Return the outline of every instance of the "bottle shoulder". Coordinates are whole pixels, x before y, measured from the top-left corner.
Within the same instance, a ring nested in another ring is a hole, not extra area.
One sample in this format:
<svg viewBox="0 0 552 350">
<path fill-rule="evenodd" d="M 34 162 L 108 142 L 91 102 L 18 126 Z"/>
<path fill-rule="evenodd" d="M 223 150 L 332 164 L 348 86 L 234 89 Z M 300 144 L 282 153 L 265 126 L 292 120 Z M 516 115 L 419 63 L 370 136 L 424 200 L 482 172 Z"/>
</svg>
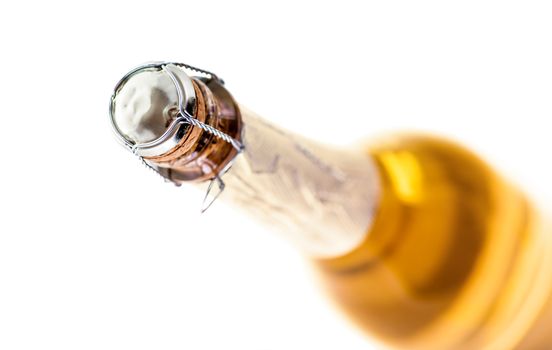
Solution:
<svg viewBox="0 0 552 350">
<path fill-rule="evenodd" d="M 506 194 L 510 194 L 520 201 L 526 200 L 516 189 L 503 180 L 489 165 L 472 151 L 457 142 L 426 134 L 395 134 L 371 140 L 365 147 L 367 154 L 374 162 L 380 177 L 381 198 L 376 217 L 376 222 L 369 230 L 366 242 L 372 242 L 375 256 L 379 255 L 386 241 L 394 240 L 394 236 L 384 238 L 384 230 L 387 235 L 396 234 L 403 231 L 396 226 L 408 216 L 418 216 L 422 214 L 440 214 L 431 219 L 433 226 L 437 226 L 438 221 L 445 220 L 445 212 L 456 212 L 456 215 L 461 215 L 460 210 L 472 207 L 471 214 L 483 217 L 485 213 L 500 204 Z M 367 249 L 359 247 L 364 253 Z M 353 250 L 348 256 L 355 255 Z"/>
<path fill-rule="evenodd" d="M 476 328 L 489 312 L 483 305 L 490 306 L 498 295 L 514 265 L 521 245 L 532 233 L 526 227 L 531 219 L 531 210 L 524 195 L 504 180 L 473 152 L 454 142 L 426 135 L 400 135 L 376 140 L 367 148 L 380 173 L 382 196 L 374 221 L 363 243 L 350 253 L 335 259 L 317 261 L 331 293 L 339 296 L 340 302 L 350 316 L 365 329 L 382 339 L 412 349 L 429 344 L 451 345 Z M 483 306 L 477 309 L 471 306 L 476 304 Z"/>
</svg>

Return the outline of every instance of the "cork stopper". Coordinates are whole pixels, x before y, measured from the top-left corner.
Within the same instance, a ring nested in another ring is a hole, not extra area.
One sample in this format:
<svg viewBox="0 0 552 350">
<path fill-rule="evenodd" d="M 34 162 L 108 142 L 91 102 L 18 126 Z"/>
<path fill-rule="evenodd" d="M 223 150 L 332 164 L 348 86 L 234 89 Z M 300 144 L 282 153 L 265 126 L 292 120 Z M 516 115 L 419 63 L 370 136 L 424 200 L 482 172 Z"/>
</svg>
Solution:
<svg viewBox="0 0 552 350">
<path fill-rule="evenodd" d="M 138 144 L 150 142 L 159 138 L 164 134 L 174 117 L 174 113 L 170 114 L 178 105 L 178 98 L 176 90 L 170 78 L 161 71 L 147 70 L 138 73 L 128 80 L 121 88 L 115 98 L 114 119 L 117 126 L 124 136 L 133 142 Z"/>
<path fill-rule="evenodd" d="M 110 111 L 112 125 L 120 141 L 150 165 L 174 182 L 180 182 L 192 180 L 203 180 L 215 177 L 236 154 L 241 136 L 241 119 L 237 105 L 224 87 L 222 81 L 214 75 L 193 75 L 196 70 L 192 67 L 176 63 L 156 63 L 142 66 L 126 74 L 117 85 L 111 100 Z"/>
<path fill-rule="evenodd" d="M 112 122 L 116 132 L 123 138 L 125 143 L 137 147 L 138 154 L 142 156 L 158 156 L 164 154 L 177 144 L 180 140 L 177 134 L 182 125 L 174 125 L 173 122 L 176 118 L 180 107 L 193 116 L 196 110 L 196 95 L 192 80 L 181 67 L 171 64 L 165 65 L 145 65 L 126 74 L 116 87 L 112 100 L 111 106 Z"/>
</svg>

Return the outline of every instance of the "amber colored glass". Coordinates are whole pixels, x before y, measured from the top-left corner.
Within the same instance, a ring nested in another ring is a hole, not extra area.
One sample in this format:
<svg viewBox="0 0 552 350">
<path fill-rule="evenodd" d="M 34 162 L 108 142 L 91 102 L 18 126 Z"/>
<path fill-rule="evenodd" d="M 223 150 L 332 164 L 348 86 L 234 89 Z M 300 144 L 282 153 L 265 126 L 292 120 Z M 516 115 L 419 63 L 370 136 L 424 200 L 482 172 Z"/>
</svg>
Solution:
<svg viewBox="0 0 552 350">
<path fill-rule="evenodd" d="M 552 349 L 552 231 L 526 196 L 471 152 L 451 142 L 424 135 L 398 135 L 373 141 L 367 156 L 363 152 L 325 147 L 282 130 L 237 105 L 221 83 L 212 79 L 208 81 L 193 79 L 197 100 L 196 119 L 234 139 L 234 143 L 202 127 L 184 127 L 180 143 L 164 154 L 146 158 L 165 176 L 176 182 L 202 182 L 220 175 L 225 184 L 224 198 L 236 204 L 272 228 L 278 228 L 311 257 L 320 257 L 314 261 L 329 294 L 353 321 L 369 335 L 394 349 L 420 350 L 473 350 Z M 233 165 L 227 173 L 220 174 L 227 166 Z"/>
<path fill-rule="evenodd" d="M 453 143 L 426 136 L 397 135 L 393 138 L 375 141 L 369 152 L 376 161 L 382 178 L 383 194 L 376 218 L 363 244 L 353 251 L 341 257 L 315 261 L 330 295 L 354 322 L 369 334 L 394 348 L 407 349 L 552 349 L 552 307 L 544 305 L 550 297 L 551 264 L 550 231 L 545 228 L 540 216 L 522 193 L 500 177 L 475 155 Z"/>
</svg>

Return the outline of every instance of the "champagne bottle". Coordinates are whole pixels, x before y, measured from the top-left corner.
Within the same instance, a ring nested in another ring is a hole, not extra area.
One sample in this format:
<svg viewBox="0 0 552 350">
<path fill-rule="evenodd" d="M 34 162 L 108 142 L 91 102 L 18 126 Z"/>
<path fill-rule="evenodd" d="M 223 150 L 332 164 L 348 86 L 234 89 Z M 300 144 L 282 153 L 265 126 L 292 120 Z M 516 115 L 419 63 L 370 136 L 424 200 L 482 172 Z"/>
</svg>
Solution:
<svg viewBox="0 0 552 350">
<path fill-rule="evenodd" d="M 111 121 L 118 139 L 147 165 L 167 180 L 176 184 L 210 182 L 204 209 L 219 197 L 242 208 L 252 216 L 289 237 L 313 262 L 327 291 L 357 325 L 371 336 L 395 349 L 549 349 L 552 345 L 552 246 L 550 230 L 541 214 L 522 192 L 499 175 L 472 152 L 452 142 L 427 135 L 399 134 L 373 140 L 364 148 L 338 149 L 307 140 L 266 121 L 236 102 L 216 75 L 184 64 L 161 62 L 142 66 L 128 73 L 117 85 L 110 104 Z"/>
</svg>

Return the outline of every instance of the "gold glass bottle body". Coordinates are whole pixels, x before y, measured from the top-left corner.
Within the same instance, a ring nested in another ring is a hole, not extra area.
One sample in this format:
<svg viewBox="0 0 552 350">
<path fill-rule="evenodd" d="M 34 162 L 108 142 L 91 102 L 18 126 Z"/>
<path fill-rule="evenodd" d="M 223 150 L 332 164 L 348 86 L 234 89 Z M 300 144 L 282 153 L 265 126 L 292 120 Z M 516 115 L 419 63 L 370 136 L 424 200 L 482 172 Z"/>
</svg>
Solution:
<svg viewBox="0 0 552 350">
<path fill-rule="evenodd" d="M 373 143 L 369 153 L 376 160 L 381 178 L 382 194 L 375 219 L 363 243 L 351 252 L 338 258 L 320 259 L 316 263 L 329 292 L 357 325 L 385 343 L 401 349 L 549 349 L 552 344 L 552 332 L 548 331 L 552 316 L 550 284 L 552 277 L 550 227 L 523 194 L 499 176 L 475 155 L 453 143 L 425 136 L 398 135 Z"/>
<path fill-rule="evenodd" d="M 552 348 L 552 235 L 551 227 L 524 194 L 500 176 L 475 155 L 456 144 L 429 136 L 400 134 L 374 141 L 368 152 L 327 147 L 275 127 L 236 103 L 218 78 L 188 80 L 189 92 L 194 92 L 196 125 L 185 124 L 179 131 L 178 143 L 165 153 L 143 158 L 162 175 L 176 183 L 205 181 L 210 179 L 224 181 L 222 198 L 230 201 L 270 227 L 279 229 L 312 259 L 330 295 L 359 327 L 392 348 L 413 350 L 470 349 L 500 350 L 523 349 L 535 350 Z M 134 94 L 138 89 L 130 88 L 129 100 L 112 98 L 114 106 L 154 105 L 158 111 L 172 111 L 181 101 L 166 102 L 171 94 L 156 76 L 162 68 L 145 72 L 153 89 L 146 94 Z M 136 135 L 149 124 L 133 123 L 133 111 L 126 124 L 136 128 Z M 238 150 L 228 142 L 230 137 L 244 146 Z M 140 116 L 139 120 L 150 120 L 147 113 Z M 190 79 L 181 71 L 179 79 Z M 167 93 L 159 99 L 159 90 Z"/>
</svg>

